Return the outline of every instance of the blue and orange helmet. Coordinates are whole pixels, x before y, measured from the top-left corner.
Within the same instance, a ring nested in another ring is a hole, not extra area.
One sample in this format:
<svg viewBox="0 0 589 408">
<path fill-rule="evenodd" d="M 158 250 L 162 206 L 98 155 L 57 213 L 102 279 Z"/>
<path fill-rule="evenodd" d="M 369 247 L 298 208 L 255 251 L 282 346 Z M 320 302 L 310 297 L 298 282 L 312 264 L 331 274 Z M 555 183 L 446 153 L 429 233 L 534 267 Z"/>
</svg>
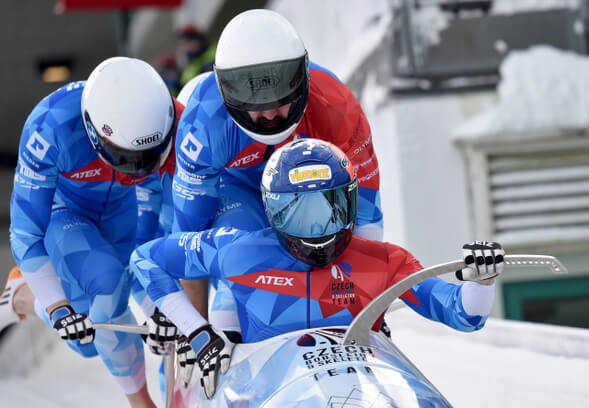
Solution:
<svg viewBox="0 0 589 408">
<path fill-rule="evenodd" d="M 332 262 L 348 245 L 356 222 L 358 198 L 357 182 L 354 168 L 345 154 L 336 146 L 328 142 L 316 139 L 301 139 L 289 143 L 274 152 L 264 170 L 261 187 L 266 214 L 272 227 L 277 231 L 280 241 L 295 258 L 314 266 L 324 266 Z"/>
</svg>

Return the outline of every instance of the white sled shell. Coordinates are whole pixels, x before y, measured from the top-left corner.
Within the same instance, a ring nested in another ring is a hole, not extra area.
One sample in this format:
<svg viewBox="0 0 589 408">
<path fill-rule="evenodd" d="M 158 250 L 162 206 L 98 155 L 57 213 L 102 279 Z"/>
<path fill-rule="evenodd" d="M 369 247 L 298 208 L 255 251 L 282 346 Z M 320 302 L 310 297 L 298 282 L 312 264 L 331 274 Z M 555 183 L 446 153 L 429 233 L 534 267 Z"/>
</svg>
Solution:
<svg viewBox="0 0 589 408">
<path fill-rule="evenodd" d="M 230 370 L 224 375 L 220 375 L 217 391 L 212 400 L 206 400 L 195 375 L 189 387 L 185 388 L 177 380 L 172 407 L 237 407 L 241 408 L 280 407 L 372 408 L 383 407 L 451 407 L 449 403 L 407 358 L 382 333 L 370 332 L 371 346 L 342 345 L 345 328 L 324 328 L 303 330 L 275 337 L 262 342 L 236 345 Z"/>
</svg>

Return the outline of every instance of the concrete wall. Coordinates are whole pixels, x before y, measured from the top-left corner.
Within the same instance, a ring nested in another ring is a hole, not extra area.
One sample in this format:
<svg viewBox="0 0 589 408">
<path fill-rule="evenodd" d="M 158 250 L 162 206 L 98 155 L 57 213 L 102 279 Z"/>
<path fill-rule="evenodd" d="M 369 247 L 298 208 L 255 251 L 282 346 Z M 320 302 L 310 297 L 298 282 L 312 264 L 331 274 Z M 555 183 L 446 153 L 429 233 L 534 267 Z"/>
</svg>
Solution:
<svg viewBox="0 0 589 408">
<path fill-rule="evenodd" d="M 110 56 L 116 55 L 118 43 L 118 22 L 116 13 L 70 13 L 58 15 L 53 12 L 54 1 L 29 1 L 7 0 L 0 2 L 0 14 L 2 18 L 0 26 L 0 38 L 2 38 L 2 61 L 0 65 L 0 86 L 2 90 L 0 97 L 2 108 L 0 112 L 0 121 L 3 127 L 3 136 L 0 140 L 0 151 L 16 153 L 21 130 L 28 113 L 40 99 L 64 83 L 43 83 L 38 68 L 38 62 L 42 59 L 65 57 L 73 61 L 71 80 L 85 79 L 97 63 Z"/>
</svg>

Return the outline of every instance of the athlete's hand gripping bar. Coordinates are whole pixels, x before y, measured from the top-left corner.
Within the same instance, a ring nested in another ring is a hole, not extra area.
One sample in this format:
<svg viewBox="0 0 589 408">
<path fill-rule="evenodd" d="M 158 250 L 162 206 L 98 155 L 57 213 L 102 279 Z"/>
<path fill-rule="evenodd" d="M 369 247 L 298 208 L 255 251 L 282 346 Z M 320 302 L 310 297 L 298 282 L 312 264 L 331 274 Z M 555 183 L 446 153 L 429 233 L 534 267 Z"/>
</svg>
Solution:
<svg viewBox="0 0 589 408">
<path fill-rule="evenodd" d="M 369 334 L 371 328 L 381 314 L 385 312 L 394 300 L 399 298 L 404 293 L 415 285 L 427 279 L 466 268 L 468 266 L 461 260 L 459 260 L 433 266 L 414 273 L 390 287 L 369 303 L 356 317 L 347 329 L 344 337 L 343 344 L 370 345 Z M 540 255 L 506 255 L 503 263 L 507 266 L 519 267 L 528 266 L 544 266 L 550 268 L 554 274 L 564 274 L 568 272 L 559 260 L 552 256 Z"/>
</svg>

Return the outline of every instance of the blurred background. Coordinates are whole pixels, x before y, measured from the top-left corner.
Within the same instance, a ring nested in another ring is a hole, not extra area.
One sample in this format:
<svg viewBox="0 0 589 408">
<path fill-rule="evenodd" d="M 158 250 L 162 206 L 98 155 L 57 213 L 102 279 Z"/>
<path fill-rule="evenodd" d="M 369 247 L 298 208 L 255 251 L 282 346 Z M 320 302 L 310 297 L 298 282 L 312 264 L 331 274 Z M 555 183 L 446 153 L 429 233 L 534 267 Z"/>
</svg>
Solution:
<svg viewBox="0 0 589 408">
<path fill-rule="evenodd" d="M 9 200 L 21 129 L 30 111 L 41 98 L 68 82 L 83 80 L 102 59 L 119 54 L 145 59 L 158 69 L 174 94 L 188 79 L 211 66 L 215 43 L 224 25 L 236 14 L 250 8 L 273 8 L 291 21 L 303 39 L 312 60 L 330 69 L 344 81 L 359 99 L 370 122 L 381 170 L 381 190 L 385 224 L 385 239 L 408 248 L 426 267 L 459 258 L 462 243 L 475 239 L 499 240 L 509 253 L 555 254 L 567 267 L 570 274 L 556 277 L 543 269 L 508 269 L 498 282 L 490 326 L 467 341 L 414 322 L 400 312 L 398 338 L 425 373 L 458 406 L 524 405 L 551 406 L 556 401 L 568 401 L 568 406 L 581 406 L 589 400 L 589 387 L 575 379 L 589 364 L 589 333 L 589 300 L 589 69 L 588 48 L 589 0 L 304 0 L 239 0 L 70 0 L 30 1 L 4 0 L 0 5 L 3 58 L 0 65 L 3 135 L 0 144 L 0 263 L 0 285 L 13 263 L 8 242 Z M 53 335 L 32 319 L 0 338 L 0 390 L 17 405 L 23 377 L 38 385 L 48 381 L 35 367 L 51 372 L 46 350 L 57 346 Z M 458 375 L 478 384 L 490 381 L 482 370 L 455 371 L 453 376 L 444 375 L 451 363 L 428 355 L 442 343 L 452 352 L 450 361 L 470 362 L 484 354 L 484 366 L 494 365 L 492 385 L 503 391 L 481 397 L 454 384 Z M 63 385 L 52 383 L 39 397 L 61 406 L 71 406 L 50 391 Z M 538 367 L 570 375 L 556 383 L 553 376 L 537 376 Z M 70 367 L 101 369 L 99 363 L 79 360 Z M 56 354 L 59 360 L 78 357 L 66 350 Z M 112 386 L 102 374 L 91 381 Z M 21 357 L 23 342 L 30 343 L 30 353 Z M 36 395 L 22 406 L 35 406 Z M 518 354 L 505 354 L 515 348 L 526 350 Z M 525 385 L 524 378 L 533 378 L 534 385 Z M 19 356 L 18 364 L 6 356 Z M 115 394 L 113 405 L 122 403 Z M 80 395 L 91 392 L 81 387 Z"/>
</svg>

